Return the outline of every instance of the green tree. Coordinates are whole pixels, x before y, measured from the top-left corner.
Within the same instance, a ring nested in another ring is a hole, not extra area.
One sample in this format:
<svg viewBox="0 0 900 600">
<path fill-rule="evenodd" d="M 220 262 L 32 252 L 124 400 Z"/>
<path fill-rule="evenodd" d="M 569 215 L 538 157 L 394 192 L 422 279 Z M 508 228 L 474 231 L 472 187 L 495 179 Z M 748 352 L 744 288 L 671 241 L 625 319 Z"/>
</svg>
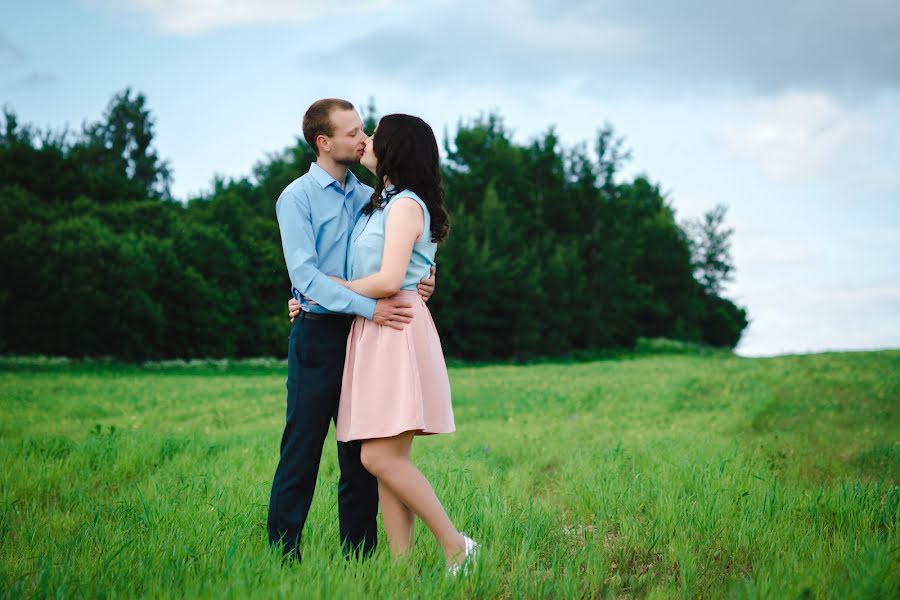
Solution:
<svg viewBox="0 0 900 600">
<path fill-rule="evenodd" d="M 725 205 L 719 204 L 709 211 L 701 219 L 686 222 L 685 228 L 689 236 L 696 276 L 706 292 L 712 295 L 719 295 L 723 290 L 725 283 L 733 280 L 734 266 L 730 253 L 733 228 L 727 228 L 724 224 L 727 209 Z"/>
<path fill-rule="evenodd" d="M 101 121 L 83 126 L 82 136 L 71 149 L 71 159 L 80 166 L 85 180 L 85 194 L 102 203 L 118 201 L 168 198 L 170 194 L 171 173 L 168 164 L 160 159 L 153 145 L 155 123 L 146 104 L 146 97 L 141 93 L 133 94 L 129 87 L 112 97 Z"/>
<path fill-rule="evenodd" d="M 698 311 L 699 289 L 692 276 L 693 268 L 688 240 L 675 221 L 673 210 L 661 193 L 658 186 L 651 184 L 644 176 L 638 176 L 632 183 L 620 187 L 623 201 L 635 214 L 636 222 L 634 226 L 637 253 L 633 267 L 634 277 L 644 292 L 638 304 L 637 320 L 639 335 L 646 337 L 675 337 L 680 339 L 695 340 L 700 339 L 696 322 Z"/>
<path fill-rule="evenodd" d="M 17 186 L 33 193 L 40 203 L 51 204 L 70 201 L 84 192 L 85 184 L 82 172 L 76 163 L 68 159 L 70 133 L 65 130 L 61 132 L 41 131 L 28 124 L 22 125 L 13 111 L 6 107 L 0 119 L 0 186 Z"/>
<path fill-rule="evenodd" d="M 471 217 L 461 208 L 454 212 L 450 237 L 438 251 L 440 291 L 433 300 L 435 313 L 440 316 L 450 350 L 466 358 L 515 357 L 532 354 L 536 349 L 538 332 L 529 313 L 539 288 L 532 253 L 524 249 L 514 221 L 507 212 L 493 184 L 488 184 L 483 201 Z M 445 283 L 445 270 L 451 280 Z"/>
<path fill-rule="evenodd" d="M 0 261 L 5 276 L 0 291 L 0 351 L 112 356 L 131 359 L 284 354 L 289 324 L 284 311 L 289 287 L 273 206 L 283 188 L 308 170 L 316 156 L 303 140 L 263 158 L 246 178 L 214 178 L 211 191 L 182 204 L 169 198 L 170 170 L 153 147 L 154 123 L 144 96 L 127 89 L 113 97 L 101 121 L 83 126 L 81 133 L 41 131 L 19 121 L 10 108 L 0 115 Z M 517 143 L 497 113 L 464 122 L 445 141 L 447 156 L 442 172 L 451 224 L 450 236 L 438 252 L 438 291 L 430 303 L 447 355 L 481 360 L 567 354 L 574 350 L 630 346 L 638 336 L 662 336 L 734 347 L 747 325 L 746 310 L 720 295 L 734 271 L 724 207 L 716 207 L 701 220 L 677 226 L 671 205 L 647 176 L 620 182 L 621 168 L 631 155 L 609 124 L 599 130 L 592 149 L 584 143 L 564 147 L 553 128 L 525 144 Z M 376 111 L 372 101 L 364 111 L 367 132 L 376 126 Z M 66 311 L 46 311 L 48 299 L 64 303 Z M 371 182 L 371 175 L 359 166 L 353 168 L 361 180 Z"/>
<path fill-rule="evenodd" d="M 704 311 L 701 323 L 702 333 L 702 341 L 707 344 L 718 347 L 734 348 L 738 343 L 744 330 L 749 323 L 746 310 L 738 306 L 731 300 L 708 294 L 704 294 Z"/>
<path fill-rule="evenodd" d="M 3 237 L 1 253 L 5 258 L 15 251 L 17 258 L 6 265 L 13 288 L 6 308 L 8 344 L 17 352 L 53 354 L 67 356 L 115 356 L 128 359 L 143 359 L 157 355 L 162 334 L 161 310 L 149 292 L 156 280 L 156 274 L 146 255 L 143 238 L 135 232 L 118 236 L 94 217 L 84 216 L 59 221 L 47 227 L 34 223 L 23 223 L 13 234 Z M 48 303 L 65 307 L 58 310 L 47 310 Z"/>
</svg>

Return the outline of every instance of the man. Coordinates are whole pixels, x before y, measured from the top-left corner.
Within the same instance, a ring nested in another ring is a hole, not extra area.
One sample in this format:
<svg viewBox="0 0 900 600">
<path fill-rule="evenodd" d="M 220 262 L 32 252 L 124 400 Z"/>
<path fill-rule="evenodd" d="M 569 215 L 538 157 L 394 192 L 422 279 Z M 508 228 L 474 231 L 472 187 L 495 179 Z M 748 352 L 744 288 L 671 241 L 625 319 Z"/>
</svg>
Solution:
<svg viewBox="0 0 900 600">
<path fill-rule="evenodd" d="M 280 458 L 272 484 L 267 524 L 270 545 L 282 544 L 283 553 L 301 560 L 299 542 L 313 496 L 323 445 L 331 421 L 336 418 L 349 328 L 356 314 L 399 330 L 412 319 L 412 305 L 391 298 L 376 300 L 359 295 L 328 278 L 330 274 L 344 278 L 349 237 L 360 211 L 370 199 L 373 189 L 360 182 L 348 167 L 361 159 L 367 138 L 359 115 L 351 103 L 337 99 L 322 99 L 312 104 L 303 117 L 303 135 L 318 157 L 307 173 L 286 186 L 275 205 L 286 264 L 300 310 L 293 322 L 289 340 L 286 423 L 281 442 Z M 377 480 L 360 463 L 360 442 L 337 443 L 339 464 L 338 504 L 341 542 L 345 553 L 361 549 L 365 556 L 376 546 Z M 427 299 L 434 287 L 433 275 L 421 281 L 420 292 Z"/>
</svg>

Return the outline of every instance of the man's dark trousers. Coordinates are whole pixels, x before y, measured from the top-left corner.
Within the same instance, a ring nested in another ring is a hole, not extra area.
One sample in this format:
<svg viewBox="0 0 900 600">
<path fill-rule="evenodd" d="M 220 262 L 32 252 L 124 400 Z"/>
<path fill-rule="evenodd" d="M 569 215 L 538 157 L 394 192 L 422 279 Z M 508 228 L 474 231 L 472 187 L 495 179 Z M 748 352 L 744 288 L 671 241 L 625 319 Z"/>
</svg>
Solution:
<svg viewBox="0 0 900 600">
<path fill-rule="evenodd" d="M 347 341 L 351 320 L 338 318 L 312 320 L 304 311 L 294 321 L 289 339 L 286 423 L 281 442 L 280 458 L 272 484 L 267 524 L 270 546 L 283 542 L 284 555 L 294 553 L 297 560 L 301 559 L 299 541 L 312 501 L 324 442 L 331 422 L 336 420 Z M 364 555 L 371 553 L 376 546 L 377 481 L 362 465 L 360 459 L 361 442 L 337 442 L 340 477 L 338 487 L 338 503 L 340 538 L 345 553 L 361 550 Z"/>
</svg>

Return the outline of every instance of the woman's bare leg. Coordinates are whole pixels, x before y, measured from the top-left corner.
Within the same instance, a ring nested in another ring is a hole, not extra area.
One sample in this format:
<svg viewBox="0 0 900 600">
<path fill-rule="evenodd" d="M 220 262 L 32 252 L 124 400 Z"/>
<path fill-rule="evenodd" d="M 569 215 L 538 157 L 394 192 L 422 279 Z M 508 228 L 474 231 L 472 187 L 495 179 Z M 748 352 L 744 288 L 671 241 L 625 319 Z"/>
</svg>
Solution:
<svg viewBox="0 0 900 600">
<path fill-rule="evenodd" d="M 465 544 L 463 536 L 456 530 L 436 496 L 431 485 L 418 469 L 410 462 L 409 453 L 415 432 L 409 431 L 393 437 L 364 440 L 362 444 L 361 459 L 364 466 L 378 479 L 379 491 L 383 485 L 425 523 L 435 536 L 441 545 L 448 565 L 455 564 L 463 558 Z"/>
<path fill-rule="evenodd" d="M 415 515 L 388 486 L 379 484 L 378 491 L 380 507 L 386 535 L 389 542 L 391 553 L 395 558 L 404 555 L 413 547 L 414 539 L 414 529 Z"/>
</svg>

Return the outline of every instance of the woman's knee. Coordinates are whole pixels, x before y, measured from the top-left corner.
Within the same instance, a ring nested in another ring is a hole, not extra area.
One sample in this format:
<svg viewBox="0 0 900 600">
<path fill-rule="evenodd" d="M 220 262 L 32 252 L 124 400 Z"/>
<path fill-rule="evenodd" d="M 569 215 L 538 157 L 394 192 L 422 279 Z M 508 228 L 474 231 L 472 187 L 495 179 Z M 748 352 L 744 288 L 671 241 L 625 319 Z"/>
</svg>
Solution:
<svg viewBox="0 0 900 600">
<path fill-rule="evenodd" d="M 385 465 L 390 461 L 390 454 L 376 444 L 364 442 L 361 449 L 360 459 L 362 464 L 366 470 L 376 477 L 379 477 L 379 474 L 384 472 Z"/>
<path fill-rule="evenodd" d="M 385 438 L 363 441 L 361 449 L 360 460 L 364 467 L 376 478 L 397 461 L 409 461 L 409 452 L 414 432 L 409 431 L 390 438 Z"/>
</svg>

